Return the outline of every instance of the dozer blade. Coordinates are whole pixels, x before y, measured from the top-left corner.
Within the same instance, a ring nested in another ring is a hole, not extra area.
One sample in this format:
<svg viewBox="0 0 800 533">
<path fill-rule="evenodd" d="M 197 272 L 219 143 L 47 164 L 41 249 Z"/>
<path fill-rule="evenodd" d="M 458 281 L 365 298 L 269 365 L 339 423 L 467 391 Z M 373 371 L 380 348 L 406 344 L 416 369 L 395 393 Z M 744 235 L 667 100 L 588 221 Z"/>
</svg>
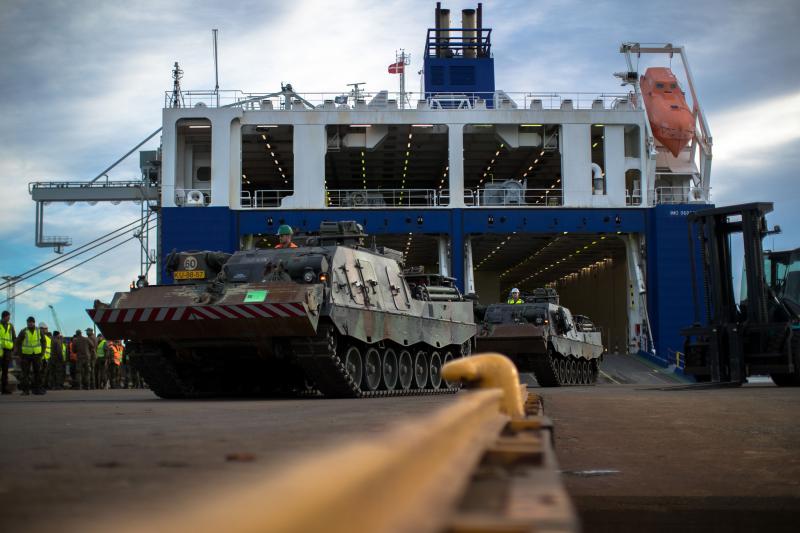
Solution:
<svg viewBox="0 0 800 533">
<path fill-rule="evenodd" d="M 223 298 L 212 304 L 197 303 L 197 292 L 187 291 L 185 287 L 165 286 L 150 287 L 116 295 L 113 306 L 106 307 L 100 306 L 86 311 L 106 338 L 140 341 L 158 341 L 214 339 L 258 340 L 274 337 L 290 337 L 314 335 L 318 324 L 322 290 L 322 285 L 305 285 L 288 283 L 251 284 L 226 292 Z"/>
<path fill-rule="evenodd" d="M 497 352 L 509 355 L 528 354 L 547 354 L 547 344 L 545 331 L 543 327 L 530 324 L 495 324 L 491 332 L 479 329 L 476 339 L 477 351 L 482 352 Z"/>
</svg>

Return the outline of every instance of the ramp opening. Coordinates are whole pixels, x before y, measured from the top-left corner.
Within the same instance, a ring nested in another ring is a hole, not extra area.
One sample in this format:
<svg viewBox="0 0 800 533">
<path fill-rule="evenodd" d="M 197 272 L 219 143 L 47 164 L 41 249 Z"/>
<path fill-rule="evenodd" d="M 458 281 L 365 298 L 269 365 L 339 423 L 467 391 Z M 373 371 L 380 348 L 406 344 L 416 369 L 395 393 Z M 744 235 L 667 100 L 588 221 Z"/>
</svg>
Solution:
<svg viewBox="0 0 800 533">
<path fill-rule="evenodd" d="M 569 308 L 572 313 L 585 315 L 602 328 L 604 346 L 611 352 L 627 353 L 629 344 L 628 310 L 629 286 L 625 244 L 616 234 L 575 234 L 565 233 L 523 233 L 471 235 L 474 270 L 474 283 L 481 304 L 504 302 L 513 287 L 519 288 L 523 294 L 532 292 L 536 288 L 548 286 L 556 289 L 559 294 L 561 305 Z"/>
</svg>

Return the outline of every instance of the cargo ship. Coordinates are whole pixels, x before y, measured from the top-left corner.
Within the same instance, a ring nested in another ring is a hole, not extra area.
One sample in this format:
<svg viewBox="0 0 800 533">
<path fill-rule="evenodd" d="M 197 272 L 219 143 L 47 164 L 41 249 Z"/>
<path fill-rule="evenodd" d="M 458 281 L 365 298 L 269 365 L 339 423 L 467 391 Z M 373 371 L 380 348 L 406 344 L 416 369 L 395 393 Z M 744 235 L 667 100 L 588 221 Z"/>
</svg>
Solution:
<svg viewBox="0 0 800 533">
<path fill-rule="evenodd" d="M 236 90 L 187 90 L 180 85 L 182 71 L 176 62 L 171 89 L 165 91 L 160 149 L 140 153 L 142 180 L 133 189 L 96 182 L 91 189 L 41 181 L 30 188 L 38 208 L 76 193 L 116 201 L 139 198 L 158 222 L 157 254 L 143 259 L 156 264 L 158 283 L 174 283 L 163 257 L 172 250 L 212 250 L 226 253 L 275 246 L 277 227 L 286 224 L 299 233 L 312 233 L 323 221 L 356 220 L 378 245 L 403 251 L 405 264 L 454 279 L 460 291 L 475 294 L 483 305 L 504 300 L 510 289 L 555 288 L 571 312 L 592 317 L 609 352 L 640 353 L 664 365 L 674 362 L 683 342 L 679 332 L 691 315 L 691 271 L 686 216 L 710 204 L 711 135 L 697 96 L 684 47 L 627 43 L 620 45 L 622 72 L 609 72 L 608 85 L 622 83 L 617 92 L 551 92 L 535 87 L 496 87 L 495 66 L 506 52 L 492 47 L 492 28 L 481 4 L 454 14 L 437 3 L 432 10 L 433 25 L 422 32 L 422 81 L 418 92 L 367 89 L 360 84 L 330 88 L 328 92 L 304 93 L 288 84 L 271 93 Z M 641 74 L 634 65 L 642 55 L 667 64 L 675 57 L 676 71 L 661 66 Z M 402 52 L 388 68 L 404 78 L 408 57 Z"/>
</svg>

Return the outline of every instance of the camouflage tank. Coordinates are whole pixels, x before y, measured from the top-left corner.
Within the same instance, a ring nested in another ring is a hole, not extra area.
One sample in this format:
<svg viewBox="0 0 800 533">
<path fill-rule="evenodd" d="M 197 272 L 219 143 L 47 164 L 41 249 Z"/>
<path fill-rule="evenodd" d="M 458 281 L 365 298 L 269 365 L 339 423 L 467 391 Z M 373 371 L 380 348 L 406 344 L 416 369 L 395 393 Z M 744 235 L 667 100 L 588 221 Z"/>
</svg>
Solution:
<svg viewBox="0 0 800 533">
<path fill-rule="evenodd" d="M 88 312 L 105 337 L 126 339 L 131 360 L 155 393 L 163 398 L 318 393 L 334 397 L 356 397 L 455 391 L 455 387 L 441 379 L 441 367 L 448 360 L 466 355 L 476 331 L 472 302 L 466 301 L 448 279 L 434 276 L 409 282 L 401 270 L 402 254 L 390 249 L 364 245 L 365 234 L 355 222 L 323 222 L 318 236 L 308 237 L 304 246 L 295 248 L 243 251 L 230 255 L 211 251 L 171 253 L 166 260 L 167 270 L 172 273 L 176 284 L 149 286 L 115 294 L 109 306 L 98 302 Z"/>
<path fill-rule="evenodd" d="M 532 296 L 526 296 L 522 304 L 494 304 L 476 310 L 476 314 L 483 316 L 476 339 L 477 349 L 482 352 L 495 351 L 508 355 L 522 372 L 533 372 L 539 384 L 544 387 L 593 383 L 597 380 L 599 362 L 604 352 L 600 332 L 588 318 L 582 315 L 572 315 L 568 309 L 560 305 L 557 293 L 553 288 L 535 290 Z"/>
</svg>

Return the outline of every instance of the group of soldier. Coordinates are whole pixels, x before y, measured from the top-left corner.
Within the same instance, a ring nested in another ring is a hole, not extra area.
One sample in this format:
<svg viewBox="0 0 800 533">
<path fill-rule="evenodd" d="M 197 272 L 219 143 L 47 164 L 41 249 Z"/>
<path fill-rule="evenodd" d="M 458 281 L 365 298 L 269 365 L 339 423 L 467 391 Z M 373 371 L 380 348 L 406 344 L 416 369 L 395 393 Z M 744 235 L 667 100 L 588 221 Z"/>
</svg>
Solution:
<svg viewBox="0 0 800 533">
<path fill-rule="evenodd" d="M 41 321 L 37 327 L 34 317 L 28 317 L 25 328 L 17 336 L 10 320 L 10 313 L 4 310 L 0 319 L 0 355 L 2 359 L 2 394 L 10 394 L 8 376 L 12 358 L 18 355 L 21 369 L 19 388 L 22 394 L 45 394 L 47 390 L 64 389 L 68 376 L 71 389 L 140 388 L 144 386 L 141 377 L 129 363 L 121 341 L 106 339 L 101 335 L 96 336 L 91 328 L 87 328 L 85 337 L 79 329 L 72 338 L 66 338 L 58 331 L 50 332 L 47 324 Z"/>
</svg>

